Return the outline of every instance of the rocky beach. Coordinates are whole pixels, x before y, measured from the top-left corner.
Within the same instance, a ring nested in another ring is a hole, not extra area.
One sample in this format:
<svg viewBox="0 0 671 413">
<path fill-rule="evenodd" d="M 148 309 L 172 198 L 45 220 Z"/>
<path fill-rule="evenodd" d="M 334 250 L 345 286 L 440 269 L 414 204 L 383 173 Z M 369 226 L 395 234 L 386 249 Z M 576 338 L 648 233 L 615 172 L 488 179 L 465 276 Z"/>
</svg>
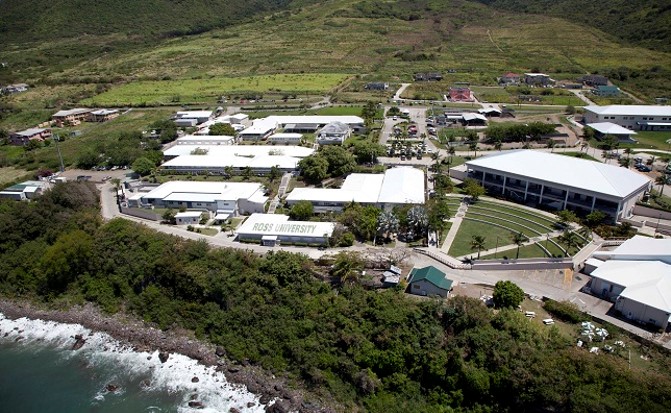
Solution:
<svg viewBox="0 0 671 413">
<path fill-rule="evenodd" d="M 90 334 L 76 334 L 69 338 L 68 344 L 74 350 L 79 351 L 86 348 L 88 339 L 95 332 L 105 333 L 132 351 L 140 353 L 149 353 L 148 359 L 156 355 L 162 364 L 169 363 L 172 357 L 185 356 L 224 375 L 228 383 L 244 386 L 250 392 L 258 396 L 258 403 L 250 400 L 243 407 L 230 407 L 228 412 L 235 413 L 262 406 L 264 411 L 274 413 L 297 412 L 312 413 L 337 411 L 307 400 L 304 391 L 289 388 L 286 379 L 279 377 L 246 362 L 238 363 L 226 358 L 226 349 L 195 339 L 190 332 L 182 330 L 162 331 L 130 316 L 122 314 L 109 315 L 103 314 L 94 305 L 74 306 L 66 310 L 56 310 L 40 308 L 29 302 L 0 299 L 0 311 L 6 319 L 14 320 L 22 318 L 80 325 L 89 330 Z M 195 393 L 188 403 L 189 407 L 196 409 L 207 408 Z M 17 336 L 13 341 L 22 342 L 22 330 L 16 331 L 0 331 L 0 337 L 6 337 L 10 334 Z M 189 380 L 196 384 L 204 378 L 193 375 Z M 109 383 L 106 390 L 113 393 L 116 389 L 116 384 Z"/>
</svg>

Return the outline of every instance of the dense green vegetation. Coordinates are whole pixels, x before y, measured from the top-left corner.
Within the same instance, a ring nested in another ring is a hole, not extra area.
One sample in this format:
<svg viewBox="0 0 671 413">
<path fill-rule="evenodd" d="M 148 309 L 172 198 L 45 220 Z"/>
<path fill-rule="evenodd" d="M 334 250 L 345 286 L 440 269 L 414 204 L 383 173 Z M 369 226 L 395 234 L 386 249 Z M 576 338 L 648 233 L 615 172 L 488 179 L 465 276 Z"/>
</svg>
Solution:
<svg viewBox="0 0 671 413">
<path fill-rule="evenodd" d="M 486 308 L 479 300 L 457 297 L 447 301 L 409 299 L 400 290 L 367 291 L 355 282 L 329 284 L 314 276 L 329 273 L 303 256 L 280 252 L 260 257 L 247 251 L 209 248 L 205 242 L 194 242 L 162 234 L 121 219 L 102 224 L 97 215 L 97 195 L 93 187 L 83 182 L 56 185 L 51 192 L 32 203 L 0 201 L 0 289 L 3 295 L 27 297 L 61 306 L 88 300 L 96 303 L 112 313 L 122 308 L 163 328 L 180 327 L 191 329 L 202 338 L 224 346 L 230 358 L 249 361 L 279 373 L 286 372 L 318 395 L 333 397 L 344 406 L 339 411 L 398 412 L 602 412 L 667 412 L 671 404 L 671 384 L 668 359 L 660 356 L 645 371 L 627 368 L 625 360 L 614 355 L 593 355 L 579 348 L 557 328 L 530 323 L 521 313 L 507 309 L 496 311 Z"/>
<path fill-rule="evenodd" d="M 671 50 L 669 40 L 671 40 L 671 7 L 667 0 L 612 0 L 605 3 L 599 0 L 476 0 L 482 3 L 505 10 L 525 13 L 544 14 L 575 20 L 602 30 L 623 40 L 639 44 L 649 48 L 667 51 Z"/>
</svg>

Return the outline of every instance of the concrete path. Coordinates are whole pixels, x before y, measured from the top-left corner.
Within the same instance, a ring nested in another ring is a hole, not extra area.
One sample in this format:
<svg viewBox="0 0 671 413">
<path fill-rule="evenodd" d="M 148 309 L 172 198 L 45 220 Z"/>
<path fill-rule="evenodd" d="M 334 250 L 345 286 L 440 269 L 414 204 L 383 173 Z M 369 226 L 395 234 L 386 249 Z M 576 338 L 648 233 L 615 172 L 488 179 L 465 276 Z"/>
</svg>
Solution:
<svg viewBox="0 0 671 413">
<path fill-rule="evenodd" d="M 468 203 L 462 200 L 462 201 L 455 215 L 450 221 L 452 225 L 448 233 L 445 238 L 444 242 L 440 250 L 446 254 L 447 254 L 451 246 L 455 239 L 460 226 L 466 213 L 468 209 Z"/>
<path fill-rule="evenodd" d="M 393 100 L 403 100 L 400 96 L 410 84 L 411 83 L 402 83 L 400 87 L 397 91 L 393 98 Z"/>
<path fill-rule="evenodd" d="M 274 214 L 277 207 L 286 190 L 292 176 L 292 173 L 286 173 L 282 176 L 278 192 L 271 202 L 268 209 L 267 214 Z"/>
</svg>

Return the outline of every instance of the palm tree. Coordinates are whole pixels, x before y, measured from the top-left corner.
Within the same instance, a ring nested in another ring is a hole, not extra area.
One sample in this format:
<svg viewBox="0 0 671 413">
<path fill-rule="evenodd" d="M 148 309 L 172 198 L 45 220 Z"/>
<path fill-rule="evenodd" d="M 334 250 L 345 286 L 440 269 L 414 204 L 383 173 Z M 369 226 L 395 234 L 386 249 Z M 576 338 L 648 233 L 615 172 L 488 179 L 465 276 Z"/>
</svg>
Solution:
<svg viewBox="0 0 671 413">
<path fill-rule="evenodd" d="M 227 177 L 232 177 L 233 173 L 233 168 L 231 166 L 228 166 L 224 167 L 224 172 Z"/>
<path fill-rule="evenodd" d="M 413 207 L 408 211 L 407 220 L 409 229 L 411 233 L 418 234 L 424 234 L 428 228 L 428 216 L 424 207 L 418 205 Z"/>
<path fill-rule="evenodd" d="M 585 150 L 585 152 L 587 152 L 589 148 L 589 142 L 585 141 L 584 140 L 581 144 L 581 151 Z"/>
<path fill-rule="evenodd" d="M 378 216 L 377 228 L 377 232 L 387 238 L 392 234 L 398 232 L 399 224 L 399 219 L 395 216 L 393 212 L 389 211 L 382 211 Z"/>
<path fill-rule="evenodd" d="M 244 168 L 242 174 L 245 180 L 247 180 L 251 178 L 252 174 L 252 168 L 249 166 L 248 166 Z"/>
<path fill-rule="evenodd" d="M 662 172 L 661 172 L 659 176 L 657 176 L 655 180 L 655 184 L 660 185 L 660 196 L 663 196 L 664 187 L 671 182 L 671 179 L 666 175 Z"/>
<path fill-rule="evenodd" d="M 502 149 L 502 141 L 500 140 L 496 140 L 494 144 L 495 151 L 496 150 L 501 151 Z"/>
<path fill-rule="evenodd" d="M 547 145 L 548 146 L 546 147 L 551 149 L 551 153 L 553 153 L 554 149 L 554 148 L 556 145 L 556 141 L 552 139 L 548 139 Z"/>
<path fill-rule="evenodd" d="M 520 248 L 523 244 L 529 240 L 528 237 L 521 232 L 514 234 L 511 237 L 512 242 L 517 245 L 517 248 L 516 259 L 519 258 L 519 254 Z"/>
<path fill-rule="evenodd" d="M 579 244 L 576 234 L 575 234 L 567 229 L 563 233 L 559 238 L 560 242 L 562 242 L 565 246 L 566 244 L 566 256 L 569 256 L 569 252 L 573 247 L 577 247 Z"/>
<path fill-rule="evenodd" d="M 623 152 L 626 154 L 626 158 L 629 159 L 632 152 L 632 149 L 630 147 L 626 147 L 628 148 L 625 148 Z"/>
<path fill-rule="evenodd" d="M 353 283 L 358 280 L 365 265 L 364 261 L 358 253 L 354 252 L 341 252 L 336 257 L 335 262 L 330 273 L 335 277 L 337 277 L 342 284 L 349 283 Z"/>
<path fill-rule="evenodd" d="M 480 235 L 473 235 L 472 238 L 471 243 L 470 245 L 472 250 L 477 250 L 478 252 L 477 259 L 479 259 L 481 250 L 485 248 L 485 242 L 486 240 L 484 236 Z"/>
<path fill-rule="evenodd" d="M 474 151 L 474 158 L 476 158 L 477 157 L 478 143 L 477 141 L 473 141 L 469 143 L 469 149 L 473 151 Z"/>
</svg>

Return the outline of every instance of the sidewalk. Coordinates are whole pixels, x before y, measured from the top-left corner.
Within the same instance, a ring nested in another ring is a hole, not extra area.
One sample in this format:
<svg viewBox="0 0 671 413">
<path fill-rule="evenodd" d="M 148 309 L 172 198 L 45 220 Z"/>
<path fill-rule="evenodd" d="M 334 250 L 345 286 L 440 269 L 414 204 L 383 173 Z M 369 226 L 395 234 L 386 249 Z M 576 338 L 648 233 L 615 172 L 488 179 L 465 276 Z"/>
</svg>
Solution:
<svg viewBox="0 0 671 413">
<path fill-rule="evenodd" d="M 448 254 L 448 252 L 457 235 L 459 228 L 468 209 L 468 203 L 464 202 L 462 198 L 462 201 L 455 216 L 450 221 L 452 225 L 441 247 L 441 251 L 446 254 Z"/>
</svg>

